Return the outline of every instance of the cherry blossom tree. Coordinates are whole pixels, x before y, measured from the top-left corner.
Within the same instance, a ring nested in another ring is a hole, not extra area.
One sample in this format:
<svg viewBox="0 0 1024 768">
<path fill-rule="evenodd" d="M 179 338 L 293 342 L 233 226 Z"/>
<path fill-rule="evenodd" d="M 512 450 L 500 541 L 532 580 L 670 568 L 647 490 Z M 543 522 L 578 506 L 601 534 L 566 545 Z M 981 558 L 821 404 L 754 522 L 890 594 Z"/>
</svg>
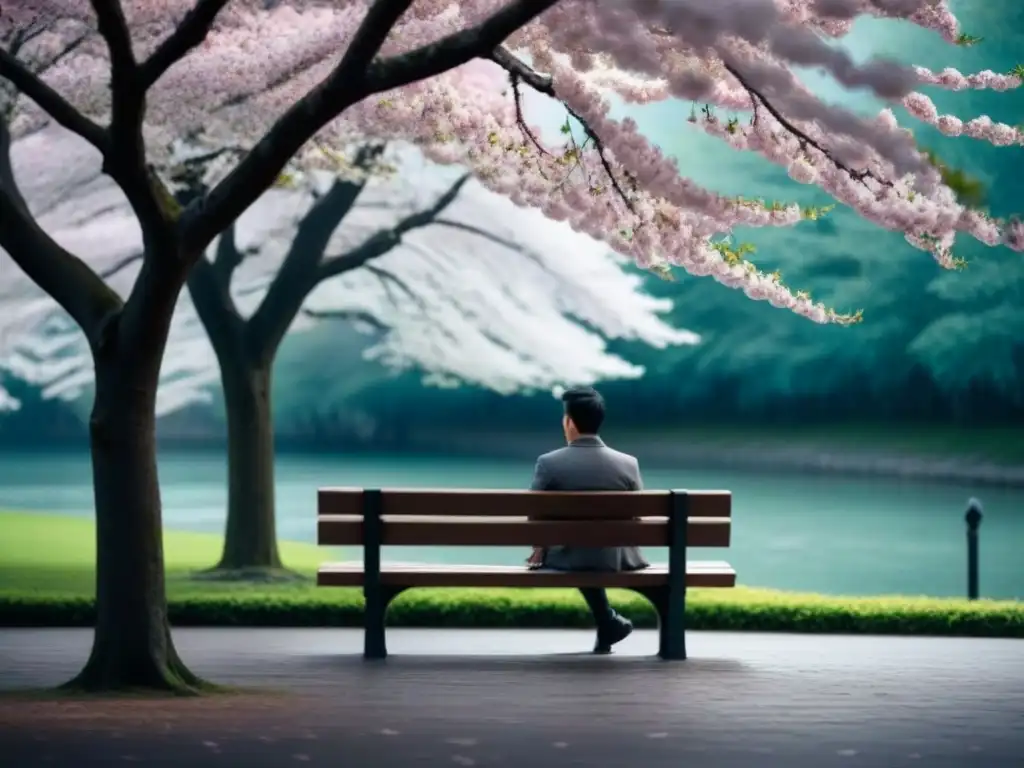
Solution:
<svg viewBox="0 0 1024 768">
<path fill-rule="evenodd" d="M 859 14 L 897 17 L 934 30 L 952 43 L 969 44 L 943 0 L 377 0 L 267 2 L 263 0 L 19 0 L 5 5 L 2 35 L 44 22 L 48 32 L 32 42 L 41 49 L 66 47 L 69 36 L 87 35 L 77 49 L 40 74 L 26 65 L 27 55 L 0 51 L 0 73 L 22 96 L 9 123 L 15 137 L 53 120 L 81 137 L 103 155 L 103 170 L 124 191 L 141 230 L 144 259 L 127 301 L 43 230 L 6 185 L 0 195 L 0 245 L 84 330 L 94 358 L 96 393 L 90 422 L 98 525 L 97 628 L 93 653 L 78 681 L 89 686 L 125 684 L 189 687 L 199 683 L 177 659 L 166 623 L 154 433 L 157 381 L 178 293 L 203 251 L 284 173 L 290 163 L 312 168 L 358 139 L 407 140 L 436 162 L 465 165 L 487 188 L 603 241 L 643 266 L 665 273 L 674 264 L 820 322 L 854 322 L 858 314 L 833 311 L 750 264 L 746 248 L 727 239 L 735 226 L 794 225 L 809 214 L 797 207 L 719 195 L 679 176 L 678 168 L 629 121 L 611 117 L 608 94 L 632 104 L 674 98 L 706 104 L 692 121 L 737 149 L 752 150 L 787 168 L 796 181 L 815 184 L 871 221 L 900 232 L 945 268 L 959 265 L 952 249 L 957 233 L 1024 251 L 1024 225 L 965 208 L 890 110 L 870 120 L 813 96 L 793 72 L 798 67 L 816 67 L 848 88 L 866 88 L 943 132 L 1004 145 L 1021 145 L 1021 130 L 982 117 L 967 121 L 938 113 L 919 87 L 1007 89 L 1021 85 L 1020 74 L 935 72 L 875 59 L 860 64 L 826 38 L 842 37 Z M 216 146 L 234 142 L 252 148 L 201 196 L 183 205 L 159 173 L 181 138 Z M 558 100 L 568 113 L 563 144 L 544 141 L 529 125 L 524 90 Z"/>
<path fill-rule="evenodd" d="M 0 244 L 34 282 L 51 295 L 85 332 L 95 363 L 95 400 L 90 423 L 97 522 L 97 618 L 93 651 L 75 685 L 93 688 L 136 686 L 196 691 L 203 686 L 176 654 L 167 622 L 155 440 L 155 404 L 160 367 L 177 298 L 189 272 L 209 244 L 274 183 L 294 155 L 337 116 L 367 97 L 442 73 L 486 54 L 552 4 L 539 2 L 482 3 L 468 19 L 452 19 L 441 4 L 409 12 L 412 0 L 289 9 L 302 37 L 293 39 L 280 25 L 281 7 L 267 12 L 262 2 L 147 2 L 28 0 L 4 6 L 3 33 L 16 36 L 30 25 L 45 24 L 48 30 L 35 44 L 64 46 L 67 34 L 92 33 L 78 51 L 41 75 L 8 48 L 0 52 L 0 75 L 25 97 L 25 112 L 9 121 L 15 136 L 50 119 L 82 137 L 103 156 L 103 170 L 124 192 L 140 226 L 145 256 L 127 302 L 82 261 L 42 230 L 7 183 L 0 192 Z M 151 157 L 177 112 L 186 136 L 201 104 L 225 104 L 253 86 L 263 89 L 279 81 L 270 118 L 254 128 L 253 150 L 203 196 L 183 208 L 153 169 Z M 328 40 L 309 24 L 316 16 L 334 33 Z"/>
<path fill-rule="evenodd" d="M 625 272 L 606 246 L 483 189 L 463 173 L 435 167 L 410 148 L 369 144 L 353 149 L 354 166 L 335 176 L 291 180 L 289 188 L 272 189 L 219 237 L 208 258 L 196 262 L 172 325 L 157 398 L 158 416 L 210 398 L 211 384 L 219 379 L 224 393 L 228 433 L 228 510 L 223 554 L 211 577 L 257 579 L 291 577 L 282 567 L 275 532 L 273 428 L 270 398 L 273 359 L 281 339 L 288 330 L 304 330 L 323 320 L 350 322 L 367 334 L 367 356 L 393 368 L 415 367 L 433 383 L 468 382 L 507 392 L 642 375 L 643 369 L 606 350 L 606 338 L 632 339 L 657 347 L 697 342 L 695 334 L 671 328 L 658 316 L 672 305 L 645 295 L 639 276 Z M 116 186 L 96 183 L 99 162 L 79 144 L 46 129 L 18 143 L 13 154 L 14 171 L 31 209 L 46 209 L 40 221 L 77 252 L 121 294 L 126 296 L 137 276 L 142 246 L 128 205 L 110 206 Z M 52 397 L 78 399 L 92 384 L 90 352 L 75 324 L 26 279 L 7 282 L 4 311 L 23 318 L 21 329 L 0 346 L 0 366 Z M 170 171 L 185 198 L 203 193 L 211 153 L 194 153 Z M 80 190 L 54 206 L 55 188 Z M 60 158 L 50 169 L 40 158 Z"/>
</svg>

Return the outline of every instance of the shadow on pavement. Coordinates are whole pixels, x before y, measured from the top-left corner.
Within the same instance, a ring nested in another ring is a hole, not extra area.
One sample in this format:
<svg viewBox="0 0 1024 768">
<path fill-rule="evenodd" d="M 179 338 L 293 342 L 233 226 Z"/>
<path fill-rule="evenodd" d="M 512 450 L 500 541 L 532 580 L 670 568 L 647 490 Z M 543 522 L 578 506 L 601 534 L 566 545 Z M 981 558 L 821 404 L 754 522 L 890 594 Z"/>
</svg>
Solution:
<svg viewBox="0 0 1024 768">
<path fill-rule="evenodd" d="M 752 669 L 749 664 L 737 659 L 692 658 L 682 662 L 667 662 L 654 657 L 620 656 L 601 656 L 588 653 L 559 653 L 534 656 L 520 655 L 479 655 L 459 656 L 444 654 L 404 654 L 391 656 L 385 660 L 366 660 L 357 655 L 346 653 L 301 656 L 298 660 L 303 667 L 316 667 L 335 671 L 384 670 L 475 673 L 505 672 L 516 668 L 524 673 L 567 674 L 577 675 L 585 670 L 591 674 L 609 673 L 617 675 L 633 673 L 641 674 L 655 671 L 661 674 L 669 673 L 673 676 L 685 677 L 712 674 L 717 676 L 743 673 Z"/>
</svg>

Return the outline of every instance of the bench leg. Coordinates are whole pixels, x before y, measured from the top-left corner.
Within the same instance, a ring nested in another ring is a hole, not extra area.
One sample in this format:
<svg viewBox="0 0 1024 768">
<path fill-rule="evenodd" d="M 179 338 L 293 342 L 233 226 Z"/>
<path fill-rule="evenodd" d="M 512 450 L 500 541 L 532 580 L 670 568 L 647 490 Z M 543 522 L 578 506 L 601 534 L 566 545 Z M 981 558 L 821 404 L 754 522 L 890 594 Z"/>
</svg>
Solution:
<svg viewBox="0 0 1024 768">
<path fill-rule="evenodd" d="M 366 595 L 364 613 L 364 659 L 384 659 L 387 655 L 385 628 L 385 618 L 386 612 L 382 595 L 370 593 Z"/>
<path fill-rule="evenodd" d="M 665 660 L 683 660 L 687 659 L 685 640 L 685 591 L 682 595 L 672 596 L 669 586 L 664 586 L 636 590 L 650 601 L 658 616 L 659 628 L 659 643 L 658 656 Z"/>
<path fill-rule="evenodd" d="M 665 594 L 665 606 L 659 617 L 659 656 L 666 660 L 685 660 L 687 656 L 685 638 L 685 593 L 675 596 L 666 587 Z"/>
<path fill-rule="evenodd" d="M 385 659 L 388 655 L 386 643 L 386 616 L 389 605 L 406 588 L 390 587 L 381 587 L 377 590 L 370 590 L 365 596 L 364 623 L 364 659 Z"/>
</svg>

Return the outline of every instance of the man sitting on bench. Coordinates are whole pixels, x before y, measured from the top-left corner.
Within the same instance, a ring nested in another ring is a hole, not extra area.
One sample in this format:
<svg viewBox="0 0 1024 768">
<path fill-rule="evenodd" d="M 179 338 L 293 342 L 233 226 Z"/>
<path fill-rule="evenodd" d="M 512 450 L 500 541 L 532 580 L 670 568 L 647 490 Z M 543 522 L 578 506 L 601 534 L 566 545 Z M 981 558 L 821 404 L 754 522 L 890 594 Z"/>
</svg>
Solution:
<svg viewBox="0 0 1024 768">
<path fill-rule="evenodd" d="M 593 387 L 574 387 L 563 394 L 564 411 L 562 424 L 567 446 L 542 455 L 537 459 L 531 491 L 639 491 L 643 488 L 637 458 L 607 447 L 598 435 L 605 413 L 603 397 Z M 644 569 L 649 566 L 637 546 L 596 548 L 558 546 L 534 549 L 527 561 L 531 568 L 544 568 L 563 571 L 632 571 Z M 596 653 L 610 653 L 611 646 L 626 638 L 633 631 L 632 623 L 612 610 L 604 588 L 580 588 L 581 592 L 595 618 L 597 629 Z"/>
</svg>

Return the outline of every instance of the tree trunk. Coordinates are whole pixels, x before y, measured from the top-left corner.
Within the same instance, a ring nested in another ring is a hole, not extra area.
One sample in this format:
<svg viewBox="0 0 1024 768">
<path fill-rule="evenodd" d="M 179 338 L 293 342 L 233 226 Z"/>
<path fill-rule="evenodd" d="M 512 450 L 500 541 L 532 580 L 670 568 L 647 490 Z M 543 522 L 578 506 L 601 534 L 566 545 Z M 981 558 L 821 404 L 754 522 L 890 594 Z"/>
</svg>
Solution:
<svg viewBox="0 0 1024 768">
<path fill-rule="evenodd" d="M 96 621 L 93 650 L 82 672 L 65 687 L 95 691 L 146 689 L 195 694 L 206 685 L 185 667 L 175 651 L 169 628 L 162 542 L 162 519 L 155 444 L 155 399 L 157 376 L 146 371 L 158 371 L 159 366 L 116 351 L 106 361 L 96 363 L 96 394 L 90 422 L 90 433 L 96 513 Z"/>
<path fill-rule="evenodd" d="M 198 578 L 232 580 L 291 580 L 299 577 L 282 567 L 276 537 L 273 422 L 271 407 L 271 385 L 274 347 L 264 338 L 257 336 L 250 324 L 239 315 L 229 292 L 230 272 L 226 266 L 239 262 L 243 257 L 236 248 L 233 227 L 221 236 L 215 265 L 201 259 L 193 268 L 188 278 L 188 288 L 195 307 L 217 356 L 225 401 L 228 435 L 228 504 L 224 546 L 220 561 L 211 569 L 200 574 Z"/>
<path fill-rule="evenodd" d="M 276 538 L 273 422 L 270 399 L 271 393 L 272 365 L 255 363 L 238 354 L 233 360 L 222 359 L 221 368 L 228 432 L 228 508 L 224 548 L 221 560 L 214 570 L 244 578 L 279 577 L 287 575 L 282 567 Z"/>
</svg>

